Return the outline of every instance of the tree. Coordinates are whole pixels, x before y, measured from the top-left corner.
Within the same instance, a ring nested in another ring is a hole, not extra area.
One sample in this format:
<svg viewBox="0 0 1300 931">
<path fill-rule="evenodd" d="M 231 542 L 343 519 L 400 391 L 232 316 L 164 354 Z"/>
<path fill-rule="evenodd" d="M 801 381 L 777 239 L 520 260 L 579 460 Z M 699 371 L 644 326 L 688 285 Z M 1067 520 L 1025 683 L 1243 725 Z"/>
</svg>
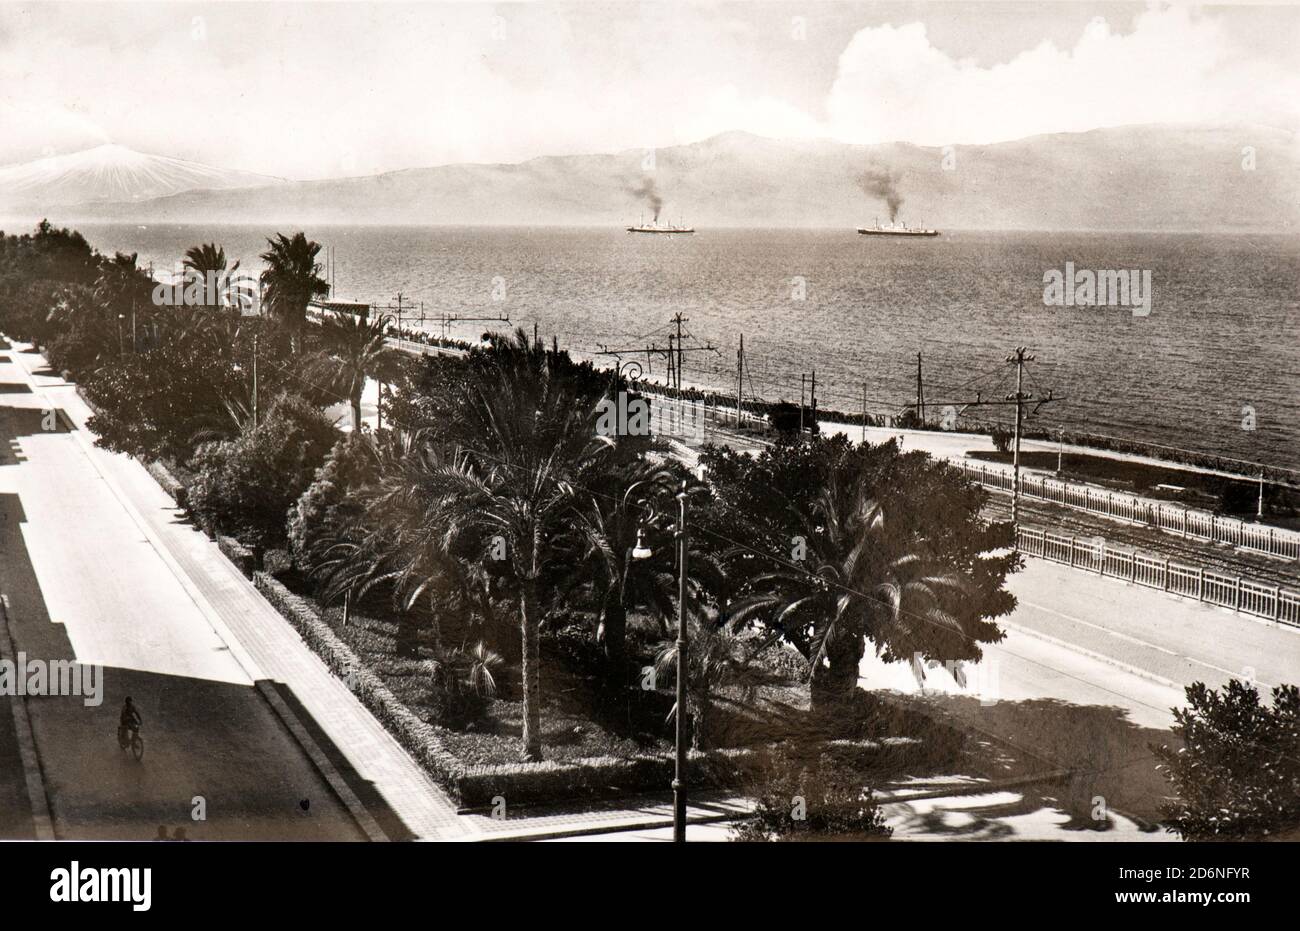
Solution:
<svg viewBox="0 0 1300 931">
<path fill-rule="evenodd" d="M 1164 808 L 1167 829 L 1193 841 L 1266 840 L 1300 830 L 1300 688 L 1294 685 L 1276 686 L 1272 691 L 1272 707 L 1261 701 L 1258 690 L 1250 684 L 1234 678 L 1218 691 L 1197 682 L 1186 688 L 1187 708 L 1174 709 L 1175 725 L 1171 731 L 1184 743 L 1178 750 L 1167 745 L 1154 749 L 1164 774 L 1177 794 L 1177 800 Z"/>
<path fill-rule="evenodd" d="M 921 453 L 901 454 L 895 444 L 853 446 L 844 436 L 772 447 L 756 458 L 714 449 L 702 456 L 716 503 L 701 517 L 704 530 L 730 543 L 724 562 L 740 597 L 728 611 L 778 633 L 809 660 L 813 703 L 820 708 L 847 698 L 856 686 L 865 641 L 870 641 L 885 662 L 908 661 L 919 674 L 926 661 L 979 661 L 982 643 L 999 641 L 1004 636 L 991 619 L 1012 611 L 1016 601 L 1003 587 L 1006 575 L 1020 567 L 1018 555 L 987 556 L 998 544 L 998 531 L 984 528 L 978 518 L 984 494 L 955 471 Z"/>
<path fill-rule="evenodd" d="M 575 586 L 589 586 L 598 615 L 596 639 L 609 666 L 610 682 L 622 684 L 625 671 L 627 618 L 630 607 L 647 604 L 662 618 L 672 616 L 676 582 L 673 570 L 674 550 L 670 530 L 663 519 L 671 514 L 673 495 L 684 477 L 684 471 L 639 459 L 621 468 L 590 478 L 579 495 L 570 529 L 572 533 L 572 558 L 563 560 L 566 570 L 561 587 L 567 597 Z M 639 545 L 650 553 L 645 559 L 633 559 L 633 549 Z"/>
<path fill-rule="evenodd" d="M 338 439 L 325 461 L 315 474 L 311 484 L 298 499 L 289 513 L 287 533 L 295 563 L 305 572 L 311 573 L 328 558 L 328 550 L 342 541 L 350 530 L 360 525 L 366 513 L 361 494 L 364 489 L 379 477 L 381 451 L 377 449 L 374 437 L 353 432 Z"/>
<path fill-rule="evenodd" d="M 401 468 L 384 476 L 379 484 L 374 508 L 397 522 L 391 531 L 407 555 L 405 565 L 427 567 L 427 561 L 450 556 L 468 574 L 492 573 L 510 593 L 517 607 L 521 643 L 523 708 L 523 757 L 528 760 L 541 760 L 539 637 L 544 584 L 554 571 L 561 541 L 571 525 L 583 477 L 616 465 L 617 443 L 596 433 L 597 403 L 609 384 L 607 377 L 588 380 L 566 354 L 548 351 L 518 330 L 513 337 L 496 337 L 455 367 L 456 377 L 441 380 L 439 392 L 405 408 L 427 424 L 420 433 L 419 455 L 407 456 Z"/>
<path fill-rule="evenodd" d="M 311 483 L 316 471 L 333 446 L 337 433 L 320 412 L 300 398 L 285 395 L 278 398 L 254 428 L 251 423 L 233 439 L 203 444 L 196 453 L 195 462 L 198 474 L 187 490 L 189 508 L 201 524 L 230 534 L 259 551 L 285 542 L 287 513 Z"/>
<path fill-rule="evenodd" d="M 213 242 L 187 248 L 183 262 L 186 280 L 197 280 L 205 285 L 204 296 L 204 304 L 210 306 L 230 305 L 234 304 L 232 290 L 232 277 L 241 264 L 237 261 L 230 267 L 223 248 Z M 210 277 L 218 284 L 219 292 L 211 294 L 207 293 L 206 286 Z"/>
<path fill-rule="evenodd" d="M 253 336 L 260 331 L 259 358 L 260 403 L 264 411 L 277 395 L 302 387 L 293 370 L 281 361 L 288 351 L 287 343 L 274 328 L 269 333 L 261 320 L 247 320 L 228 334 L 224 323 L 213 314 L 200 309 L 176 307 L 158 316 L 159 345 L 91 373 L 83 382 L 86 393 L 99 410 L 88 425 L 98 436 L 97 445 L 149 459 L 162 458 L 185 464 L 201 442 L 234 437 L 252 420 Z"/>
<path fill-rule="evenodd" d="M 331 313 L 322 318 L 320 337 L 321 355 L 308 366 L 308 378 L 316 382 L 328 384 L 350 403 L 352 430 L 359 433 L 362 428 L 361 402 L 367 378 L 386 381 L 396 376 L 401 364 L 398 354 L 386 346 L 383 320 L 370 321 Z"/>
<path fill-rule="evenodd" d="M 268 250 L 259 256 L 267 265 L 260 277 L 264 290 L 264 300 L 272 316 L 289 331 L 294 353 L 299 352 L 308 302 L 329 293 L 328 283 L 320 276 L 321 266 L 315 260 L 321 248 L 320 244 L 307 239 L 304 233 L 298 231 L 291 238 L 279 233 L 274 239 L 268 239 Z"/>
</svg>

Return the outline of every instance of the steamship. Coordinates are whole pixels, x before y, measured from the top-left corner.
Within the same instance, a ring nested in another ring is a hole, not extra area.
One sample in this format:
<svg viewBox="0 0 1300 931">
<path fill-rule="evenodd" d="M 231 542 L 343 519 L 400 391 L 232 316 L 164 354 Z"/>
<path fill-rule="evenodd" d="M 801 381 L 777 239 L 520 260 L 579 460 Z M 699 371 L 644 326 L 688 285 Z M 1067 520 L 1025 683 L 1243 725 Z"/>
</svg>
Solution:
<svg viewBox="0 0 1300 931">
<path fill-rule="evenodd" d="M 695 234 L 695 228 L 683 225 L 660 225 L 657 217 L 649 224 L 645 224 L 643 216 L 639 225 L 627 226 L 626 231 L 630 233 L 690 234 Z"/>
<path fill-rule="evenodd" d="M 882 227 L 877 219 L 873 227 L 857 227 L 857 233 L 865 235 L 888 236 L 934 237 L 939 235 L 939 231 L 933 229 L 908 227 L 902 224 L 892 224 Z"/>
</svg>

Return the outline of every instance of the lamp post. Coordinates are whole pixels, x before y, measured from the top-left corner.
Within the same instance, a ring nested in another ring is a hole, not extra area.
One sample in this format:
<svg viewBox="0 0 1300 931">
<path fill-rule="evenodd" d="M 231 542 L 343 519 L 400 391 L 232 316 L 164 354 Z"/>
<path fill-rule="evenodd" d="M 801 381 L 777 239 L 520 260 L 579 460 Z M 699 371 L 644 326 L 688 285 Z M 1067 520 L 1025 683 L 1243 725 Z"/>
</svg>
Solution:
<svg viewBox="0 0 1300 931">
<path fill-rule="evenodd" d="M 124 355 L 124 348 L 123 325 L 125 318 L 124 314 L 118 313 L 118 320 L 119 350 L 119 356 Z"/>
<path fill-rule="evenodd" d="M 674 535 L 678 550 L 678 628 L 676 644 L 675 764 L 672 786 L 674 795 L 674 842 L 680 843 L 685 841 L 687 797 L 686 772 L 687 768 L 685 719 L 686 715 L 686 687 L 688 663 L 688 637 L 686 604 L 687 584 L 686 481 L 683 481 L 676 497 L 679 505 L 678 520 Z M 631 551 L 631 558 L 638 561 L 652 558 L 653 550 L 644 544 L 644 525 L 654 517 L 652 509 L 650 517 L 644 519 L 638 528 L 636 542 Z M 629 488 L 624 501 L 632 490 Z"/>
<path fill-rule="evenodd" d="M 676 687 L 675 773 L 673 782 L 674 800 L 674 843 L 685 843 L 686 799 L 686 769 L 687 765 L 685 740 L 686 692 L 688 638 L 686 614 L 687 577 L 686 484 L 684 480 L 677 496 L 679 506 L 679 515 L 675 535 L 679 551 L 679 588 Z"/>
</svg>

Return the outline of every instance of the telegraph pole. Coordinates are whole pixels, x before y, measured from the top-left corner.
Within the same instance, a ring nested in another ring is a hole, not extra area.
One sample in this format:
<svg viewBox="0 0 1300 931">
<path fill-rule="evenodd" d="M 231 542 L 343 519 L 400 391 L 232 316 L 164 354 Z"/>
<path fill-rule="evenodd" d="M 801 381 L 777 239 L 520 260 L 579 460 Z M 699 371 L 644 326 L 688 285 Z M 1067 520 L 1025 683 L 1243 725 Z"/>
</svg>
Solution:
<svg viewBox="0 0 1300 931">
<path fill-rule="evenodd" d="M 257 430 L 257 334 L 253 332 L 252 337 L 252 428 Z"/>
<path fill-rule="evenodd" d="M 743 387 L 744 355 L 744 336 L 741 332 L 738 353 L 737 369 L 736 416 L 736 424 L 738 429 L 742 426 Z"/>
<path fill-rule="evenodd" d="M 1013 461 L 1012 517 L 1013 533 L 1018 527 L 1018 522 L 1020 487 L 1020 469 L 1019 464 L 1024 401 L 1030 398 L 1023 393 L 1023 372 L 1025 362 L 1034 360 L 1034 356 L 1026 354 L 1026 347 L 1016 347 L 1015 353 L 1007 358 L 1008 363 L 1014 362 L 1017 367 L 1016 391 L 1013 397 L 1016 406 L 1014 436 Z M 920 358 L 918 353 L 918 367 Z"/>
<path fill-rule="evenodd" d="M 862 426 L 861 441 L 864 445 L 866 441 L 867 403 L 867 385 L 864 381 L 862 388 Z"/>
<path fill-rule="evenodd" d="M 689 321 L 679 312 L 674 313 L 674 322 L 676 325 L 677 364 L 676 365 L 677 390 L 681 389 L 683 360 L 682 351 L 683 341 L 682 324 Z"/>
<path fill-rule="evenodd" d="M 799 430 L 801 437 L 804 430 L 804 412 L 805 406 L 806 374 L 801 372 L 801 386 L 800 405 L 799 410 L 800 414 L 799 423 Z"/>
<path fill-rule="evenodd" d="M 922 354 L 918 350 L 917 357 L 916 394 L 916 407 L 918 419 L 920 423 L 924 423 L 925 417 L 925 404 L 923 387 L 922 364 Z"/>
</svg>

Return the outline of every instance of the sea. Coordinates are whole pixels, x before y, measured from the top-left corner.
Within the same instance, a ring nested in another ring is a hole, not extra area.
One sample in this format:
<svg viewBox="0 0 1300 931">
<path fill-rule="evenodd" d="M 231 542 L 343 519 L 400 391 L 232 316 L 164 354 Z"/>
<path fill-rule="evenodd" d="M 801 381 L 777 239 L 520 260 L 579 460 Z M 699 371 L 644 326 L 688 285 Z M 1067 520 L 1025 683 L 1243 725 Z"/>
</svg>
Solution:
<svg viewBox="0 0 1300 931">
<path fill-rule="evenodd" d="M 517 326 L 593 361 L 637 361 L 648 379 L 666 381 L 668 338 L 682 316 L 684 380 L 734 394 L 740 341 L 744 338 L 744 396 L 797 402 L 815 379 L 818 408 L 895 414 L 917 399 L 918 368 L 928 415 L 954 414 L 957 428 L 1010 420 L 1013 407 L 972 402 L 1004 401 L 1015 389 L 1016 368 L 1006 360 L 1020 346 L 1033 358 L 1024 368 L 1024 391 L 1052 402 L 1026 408 L 1032 428 L 1086 432 L 1300 470 L 1300 238 L 1294 235 L 1061 232 L 946 231 L 934 238 L 866 237 L 851 230 L 701 229 L 694 235 L 632 235 L 619 228 L 568 228 L 318 226 L 305 231 L 318 242 L 338 299 L 403 307 L 403 323 L 465 339 Z M 263 226 L 77 224 L 100 252 L 136 252 L 141 263 L 171 270 L 189 246 L 216 241 L 245 270 L 257 273 L 268 234 L 294 231 Z M 1150 313 L 1136 316 L 1132 308 L 1045 302 L 1051 271 L 1150 272 Z"/>
</svg>

